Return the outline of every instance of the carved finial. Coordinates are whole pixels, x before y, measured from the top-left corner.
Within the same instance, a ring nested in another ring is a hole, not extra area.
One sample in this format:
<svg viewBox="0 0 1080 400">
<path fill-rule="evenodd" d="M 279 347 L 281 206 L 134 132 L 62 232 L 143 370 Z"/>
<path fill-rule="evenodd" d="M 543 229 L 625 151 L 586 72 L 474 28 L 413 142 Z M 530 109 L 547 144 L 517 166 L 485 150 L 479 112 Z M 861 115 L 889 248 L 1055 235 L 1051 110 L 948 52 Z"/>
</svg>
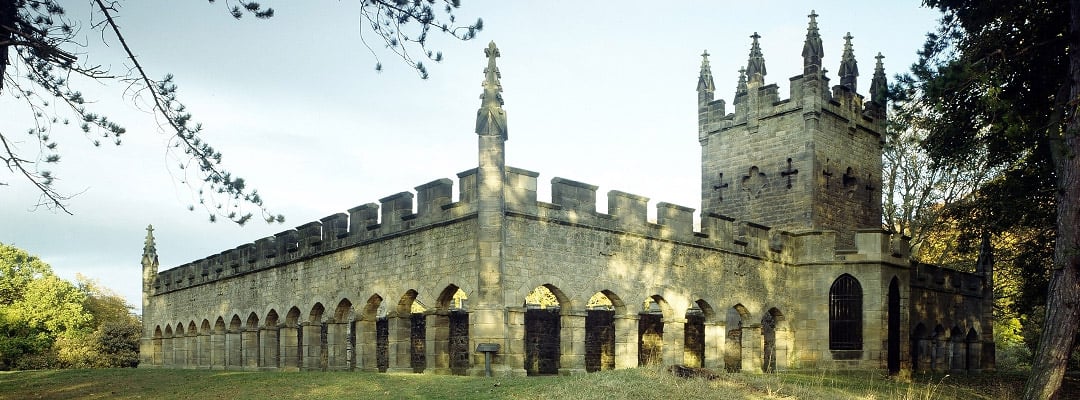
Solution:
<svg viewBox="0 0 1080 400">
<path fill-rule="evenodd" d="M 699 78 L 697 89 L 698 92 L 702 92 L 713 93 L 715 90 L 711 69 L 708 58 L 709 54 L 706 49 L 702 55 L 702 61 L 700 69 Z"/>
<path fill-rule="evenodd" d="M 737 86 L 736 95 L 744 94 L 748 91 L 747 87 L 747 83 L 746 68 L 740 67 L 739 72 L 739 76 Z"/>
<path fill-rule="evenodd" d="M 810 20 L 802 54 L 804 58 L 804 75 L 809 75 L 814 74 L 821 70 L 822 65 L 821 61 L 823 57 L 823 47 L 816 20 L 817 14 L 813 9 L 809 15 Z"/>
<path fill-rule="evenodd" d="M 976 263 L 976 273 L 992 274 L 994 262 L 990 240 L 990 232 L 983 232 L 978 257 Z"/>
<path fill-rule="evenodd" d="M 845 42 L 839 73 L 840 79 L 840 85 L 847 88 L 852 92 L 856 92 L 857 86 L 857 77 L 859 76 L 857 64 L 854 55 L 851 40 L 853 37 L 849 32 L 844 36 Z"/>
<path fill-rule="evenodd" d="M 501 76 L 496 64 L 496 59 L 501 55 L 493 40 L 484 51 L 489 63 L 485 71 L 485 79 L 482 84 L 484 90 L 480 97 L 482 101 L 477 113 L 476 128 L 476 133 L 480 135 L 498 135 L 507 140 L 506 112 L 502 109 L 503 101 L 501 94 L 502 90 L 500 80 Z"/>
<path fill-rule="evenodd" d="M 152 225 L 148 225 L 146 229 L 147 232 L 144 244 L 144 255 L 148 255 L 152 254 L 156 255 L 156 247 L 155 240 L 153 234 L 153 229 Z"/>
<path fill-rule="evenodd" d="M 746 70 L 746 74 L 750 83 L 763 83 L 766 70 L 763 57 L 758 40 L 761 36 L 755 31 L 754 34 L 750 36 L 753 40 L 748 63 Z"/>
<path fill-rule="evenodd" d="M 871 102 L 883 110 L 886 102 L 887 88 L 887 79 L 884 71 L 883 60 L 884 56 L 880 52 L 875 56 L 876 62 L 875 69 L 871 84 Z"/>
</svg>

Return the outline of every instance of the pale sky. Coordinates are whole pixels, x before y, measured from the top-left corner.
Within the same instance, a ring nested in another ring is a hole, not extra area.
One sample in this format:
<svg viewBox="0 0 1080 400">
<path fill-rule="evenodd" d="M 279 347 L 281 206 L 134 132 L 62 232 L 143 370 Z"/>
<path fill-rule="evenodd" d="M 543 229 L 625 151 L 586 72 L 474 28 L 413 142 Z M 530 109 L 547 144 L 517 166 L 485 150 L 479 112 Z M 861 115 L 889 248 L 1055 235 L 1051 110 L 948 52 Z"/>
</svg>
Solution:
<svg viewBox="0 0 1080 400">
<path fill-rule="evenodd" d="M 379 51 L 384 71 L 374 72 L 375 58 L 362 44 L 357 1 L 317 2 L 263 1 L 277 12 L 271 20 L 231 19 L 221 2 L 144 0 L 126 2 L 117 14 L 127 40 L 152 78 L 174 73 L 180 98 L 204 129 L 203 138 L 224 154 L 224 165 L 258 189 L 271 211 L 286 215 L 285 224 L 208 222 L 204 210 L 188 211 L 194 193 L 170 174 L 164 140 L 151 115 L 124 97 L 124 86 L 91 84 L 82 89 L 101 111 L 128 128 L 123 145 L 94 148 L 78 128 L 57 128 L 51 136 L 59 142 L 62 162 L 51 168 L 62 191 L 79 194 L 68 203 L 75 216 L 34 208 L 39 194 L 16 176 L 0 171 L 0 213 L 0 240 L 43 258 L 63 278 L 86 275 L 123 295 L 137 309 L 141 304 L 140 261 L 146 224 L 153 224 L 162 271 L 304 224 L 443 177 L 457 182 L 455 174 L 477 165 L 475 119 L 486 61 L 482 49 L 493 39 L 501 50 L 499 65 L 508 120 L 507 165 L 539 172 L 540 201 L 550 201 L 550 179 L 562 177 L 597 185 L 601 212 L 606 210 L 606 191 L 614 189 L 649 197 L 652 216 L 659 201 L 700 208 L 700 146 L 697 141 L 696 86 L 702 51 L 708 49 L 718 97 L 732 102 L 740 66 L 746 66 L 751 34 L 758 31 L 767 69 L 766 82 L 780 85 L 781 98 L 787 98 L 789 77 L 802 73 L 801 51 L 811 8 L 816 10 L 830 77 L 836 85 L 844 34 L 850 31 L 859 68 L 859 93 L 867 96 L 876 53 L 882 52 L 888 76 L 906 71 L 939 15 L 913 1 L 878 0 L 836 1 L 463 1 L 459 21 L 484 20 L 484 29 L 472 42 L 449 41 L 433 36 L 432 45 L 446 54 L 443 63 L 429 63 L 430 79 L 424 80 L 388 52 Z M 19 139 L 30 125 L 25 109 L 6 92 L 0 99 L 0 130 Z M 113 39 L 104 48 L 84 23 L 91 47 L 77 50 L 89 62 L 126 70 Z M 86 1 L 62 1 L 70 15 L 87 16 Z M 24 148 L 36 148 L 36 142 L 26 139 Z"/>
</svg>

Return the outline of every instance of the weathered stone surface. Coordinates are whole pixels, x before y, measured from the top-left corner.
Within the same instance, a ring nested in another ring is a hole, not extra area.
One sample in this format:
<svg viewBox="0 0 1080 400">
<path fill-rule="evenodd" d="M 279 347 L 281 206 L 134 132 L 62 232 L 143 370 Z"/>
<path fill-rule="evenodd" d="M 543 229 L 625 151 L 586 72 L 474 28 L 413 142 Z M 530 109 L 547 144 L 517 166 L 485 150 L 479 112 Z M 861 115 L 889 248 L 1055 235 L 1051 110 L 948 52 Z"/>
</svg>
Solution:
<svg viewBox="0 0 1080 400">
<path fill-rule="evenodd" d="M 478 167 L 458 174 L 459 195 L 455 202 L 449 178 L 415 186 L 416 192 L 401 192 L 204 259 L 159 272 L 153 236 L 149 232 L 143 255 L 143 329 L 141 366 L 257 370 L 353 370 L 483 375 L 484 355 L 475 349 L 481 344 L 499 345 L 491 364 L 495 375 L 570 374 L 653 363 L 753 372 L 802 368 L 916 370 L 992 369 L 992 265 L 980 265 L 977 275 L 913 263 L 905 240 L 880 230 L 881 137 L 884 111 L 863 115 L 862 97 L 847 88 L 832 94 L 820 70 L 821 48 L 810 50 L 802 74 L 791 79 L 791 97 L 781 101 L 774 85 L 764 84 L 764 59 L 759 47 L 753 54 L 752 79 L 739 83 L 732 114 L 725 114 L 725 101 L 714 99 L 711 71 L 705 59 L 699 81 L 699 136 L 702 146 L 702 196 L 700 227 L 695 229 L 693 208 L 658 202 L 656 223 L 647 221 L 648 197 L 610 190 L 606 214 L 596 209 L 596 186 L 562 178 L 551 179 L 552 202 L 537 201 L 537 173 L 505 165 L 506 122 L 492 43 L 481 108 L 477 117 Z M 525 296 L 540 286 L 552 293 L 543 309 L 525 305 Z M 832 332 L 839 325 L 862 330 L 839 347 Z M 838 290 L 838 280 L 857 283 Z M 840 297 L 860 300 L 852 303 L 836 302 Z"/>
</svg>

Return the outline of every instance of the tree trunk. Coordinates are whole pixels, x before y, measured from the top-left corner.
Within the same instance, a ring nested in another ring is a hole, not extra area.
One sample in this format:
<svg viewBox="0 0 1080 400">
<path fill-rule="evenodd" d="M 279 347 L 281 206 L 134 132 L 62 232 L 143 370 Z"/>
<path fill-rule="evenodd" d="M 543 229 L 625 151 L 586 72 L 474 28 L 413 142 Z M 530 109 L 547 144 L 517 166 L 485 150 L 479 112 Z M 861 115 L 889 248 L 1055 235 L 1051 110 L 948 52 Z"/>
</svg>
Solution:
<svg viewBox="0 0 1080 400">
<path fill-rule="evenodd" d="M 1053 269 L 1047 295 L 1047 313 L 1043 332 L 1024 394 L 1024 399 L 1054 399 L 1058 397 L 1064 373 L 1080 327 L 1080 231 L 1080 154 L 1080 116 L 1077 111 L 1080 97 L 1080 0 L 1070 0 L 1069 58 L 1069 74 L 1067 78 L 1070 96 L 1065 105 L 1066 126 L 1062 143 L 1055 147 L 1054 158 L 1058 186 L 1056 195 L 1057 231 Z"/>
</svg>

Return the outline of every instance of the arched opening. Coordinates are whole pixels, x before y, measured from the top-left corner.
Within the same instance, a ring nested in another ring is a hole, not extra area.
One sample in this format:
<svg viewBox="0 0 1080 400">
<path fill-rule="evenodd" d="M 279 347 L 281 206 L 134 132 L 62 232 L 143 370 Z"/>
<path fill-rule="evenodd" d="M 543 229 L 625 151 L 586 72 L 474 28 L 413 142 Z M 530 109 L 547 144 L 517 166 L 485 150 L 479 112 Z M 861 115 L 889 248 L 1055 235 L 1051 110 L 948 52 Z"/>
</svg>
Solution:
<svg viewBox="0 0 1080 400">
<path fill-rule="evenodd" d="M 936 372 L 946 370 L 948 366 L 947 360 L 945 355 L 946 351 L 946 329 L 940 324 L 935 327 L 934 332 L 931 337 L 931 354 L 930 358 L 931 364 L 930 366 L 931 370 Z"/>
<path fill-rule="evenodd" d="M 661 296 L 654 295 L 645 299 L 642 304 L 642 310 L 639 314 L 638 329 L 638 366 L 655 365 L 663 363 L 663 351 L 664 317 L 667 304 Z"/>
<path fill-rule="evenodd" d="M 980 361 L 981 351 L 981 344 L 978 340 L 978 335 L 974 328 L 970 328 L 965 339 L 965 351 L 967 355 L 965 369 L 968 371 L 975 371 L 981 369 Z"/>
<path fill-rule="evenodd" d="M 399 360 L 405 356 L 409 361 L 409 367 L 415 373 L 422 373 L 425 369 L 427 364 L 426 357 L 426 321 L 425 312 L 427 308 L 417 299 L 418 292 L 410 289 L 403 295 L 398 304 L 397 311 L 397 329 L 395 334 L 398 338 L 399 345 L 398 354 Z M 403 339 L 407 333 L 408 340 Z"/>
<path fill-rule="evenodd" d="M 561 308 L 561 303 L 549 285 L 543 285 L 535 288 L 526 296 L 524 304 L 526 309 L 525 318 L 525 349 L 524 368 L 529 376 L 542 375 L 556 375 L 560 366 L 561 326 L 560 312 Z"/>
<path fill-rule="evenodd" d="M 279 328 L 280 358 L 280 362 L 281 368 L 291 371 L 298 370 L 301 364 L 303 347 L 301 345 L 302 334 L 300 328 L 300 322 L 301 312 L 298 307 L 292 306 L 286 314 L 284 325 Z"/>
<path fill-rule="evenodd" d="M 327 370 L 326 326 L 324 320 L 325 306 L 319 302 L 313 306 L 308 315 L 307 321 L 302 323 L 299 332 L 299 339 L 301 346 L 302 359 L 301 369 L 306 370 Z"/>
<path fill-rule="evenodd" d="M 901 304 L 899 284 L 898 278 L 893 277 L 889 286 L 887 302 L 887 326 L 888 330 L 887 349 L 887 365 L 889 374 L 894 375 L 900 373 L 901 364 L 900 359 L 901 345 L 901 310 Z"/>
<path fill-rule="evenodd" d="M 188 353 L 186 344 L 186 339 L 184 331 L 184 327 L 182 323 L 177 323 L 175 328 L 172 342 L 174 351 L 174 365 L 177 367 L 182 367 L 186 366 Z"/>
<path fill-rule="evenodd" d="M 929 348 L 930 342 L 927 334 L 927 330 L 924 324 L 920 322 L 916 325 L 911 337 L 912 342 L 911 347 L 912 373 L 924 372 L 929 369 Z"/>
<path fill-rule="evenodd" d="M 763 357 L 762 372 L 771 373 L 778 371 L 778 364 L 782 364 L 779 360 L 782 353 L 786 353 L 786 347 L 784 352 L 780 351 L 778 343 L 778 333 L 780 324 L 784 321 L 784 315 L 776 308 L 771 308 L 763 316 L 761 322 L 763 349 Z"/>
<path fill-rule="evenodd" d="M 352 302 L 345 298 L 339 301 L 335 308 L 332 320 L 326 323 L 326 329 L 327 369 L 332 370 L 351 370 L 355 362 L 354 358 L 355 336 L 352 323 L 353 315 Z"/>
<path fill-rule="evenodd" d="M 705 324 L 706 316 L 699 304 L 695 302 L 687 310 L 685 314 L 686 320 L 684 328 L 684 346 L 683 363 L 689 367 L 704 367 L 705 355 Z"/>
<path fill-rule="evenodd" d="M 829 291 L 829 347 L 832 352 L 833 359 L 842 360 L 860 359 L 862 355 L 862 289 L 858 281 L 851 275 L 843 274 L 834 281 Z"/>
<path fill-rule="evenodd" d="M 279 317 L 276 310 L 271 309 L 268 313 L 265 319 L 264 328 L 260 331 L 261 351 L 262 357 L 261 366 L 269 368 L 280 368 L 280 359 L 279 355 L 281 343 L 279 332 Z"/>
<path fill-rule="evenodd" d="M 949 359 L 949 368 L 954 371 L 961 371 L 966 369 L 966 347 L 964 342 L 966 336 L 963 330 L 957 326 L 954 326 L 950 332 L 950 337 L 951 353 Z"/>
<path fill-rule="evenodd" d="M 447 329 L 435 329 L 437 337 L 435 339 L 437 343 L 445 343 L 446 357 L 445 361 L 441 357 L 435 362 L 441 367 L 448 367 L 453 375 L 466 375 L 470 364 L 468 296 L 464 291 L 455 285 L 450 285 L 442 291 L 437 300 L 437 309 L 448 311 L 445 319 L 437 315 L 435 319 L 438 328 L 444 324 Z"/>
<path fill-rule="evenodd" d="M 389 368 L 387 311 L 382 296 L 375 294 L 368 298 L 365 304 L 359 325 L 358 332 L 357 346 L 360 350 L 361 365 L 364 370 L 371 371 L 385 372 Z"/>
<path fill-rule="evenodd" d="M 199 362 L 198 333 L 198 328 L 194 320 L 190 320 L 185 331 L 185 339 L 187 350 L 185 365 L 190 368 L 194 368 L 198 366 Z"/>
<path fill-rule="evenodd" d="M 242 321 L 239 315 L 234 314 L 230 320 L 228 330 L 225 337 L 226 355 L 226 368 L 239 369 L 243 367 L 243 346 L 241 334 L 243 325 Z"/>
<path fill-rule="evenodd" d="M 162 356 L 164 366 L 175 367 L 174 337 L 173 327 L 170 325 L 166 325 L 166 326 L 162 340 L 163 358 Z"/>
<path fill-rule="evenodd" d="M 615 369 L 615 305 L 607 291 L 600 291 L 591 296 L 586 305 L 587 314 L 585 324 L 585 366 L 587 372 Z"/>
<path fill-rule="evenodd" d="M 198 331 L 198 335 L 197 339 L 198 343 L 198 366 L 201 368 L 209 368 L 211 364 L 212 350 L 212 329 L 209 320 L 205 319 L 204 318 Z"/>
<path fill-rule="evenodd" d="M 213 332 L 211 336 L 211 368 L 214 369 L 226 368 L 226 345 L 227 329 L 223 317 L 218 317 L 215 322 L 213 328 Z"/>
<path fill-rule="evenodd" d="M 163 365 L 163 349 L 162 345 L 163 333 L 159 324 L 155 328 L 154 333 L 152 339 L 152 347 L 151 364 L 154 365 L 159 366 Z"/>
<path fill-rule="evenodd" d="M 738 304 L 728 309 L 725 320 L 726 332 L 726 337 L 724 351 L 724 364 L 726 372 L 740 372 L 742 369 L 743 356 L 742 358 L 742 330 L 745 320 L 749 317 L 749 313 L 745 307 L 741 304 Z"/>
<path fill-rule="evenodd" d="M 261 346 L 259 340 L 259 317 L 253 311 L 247 318 L 245 329 L 242 333 L 242 346 L 243 368 L 251 370 L 257 370 L 260 365 L 260 350 Z"/>
</svg>

